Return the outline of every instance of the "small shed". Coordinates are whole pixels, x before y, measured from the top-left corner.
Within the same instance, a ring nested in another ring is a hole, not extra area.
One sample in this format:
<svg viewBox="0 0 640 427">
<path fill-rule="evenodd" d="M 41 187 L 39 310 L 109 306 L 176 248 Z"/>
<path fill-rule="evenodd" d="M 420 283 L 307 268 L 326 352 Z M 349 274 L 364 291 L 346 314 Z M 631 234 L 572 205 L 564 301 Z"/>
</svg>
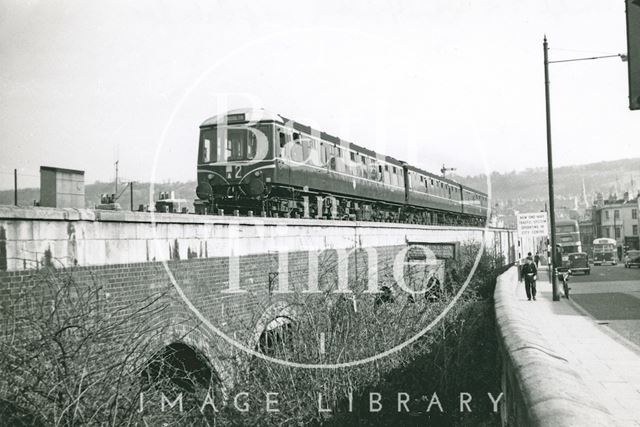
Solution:
<svg viewBox="0 0 640 427">
<path fill-rule="evenodd" d="M 40 206 L 64 208 L 85 208 L 85 194 L 84 171 L 45 166 L 40 166 Z"/>
</svg>

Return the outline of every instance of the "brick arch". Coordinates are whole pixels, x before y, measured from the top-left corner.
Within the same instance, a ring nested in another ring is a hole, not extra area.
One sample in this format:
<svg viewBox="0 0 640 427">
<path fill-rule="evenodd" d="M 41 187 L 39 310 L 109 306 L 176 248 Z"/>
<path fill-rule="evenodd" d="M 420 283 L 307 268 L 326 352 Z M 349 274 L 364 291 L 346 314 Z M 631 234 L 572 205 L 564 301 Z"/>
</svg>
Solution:
<svg viewBox="0 0 640 427">
<path fill-rule="evenodd" d="M 192 350 L 195 354 L 200 356 L 207 363 L 209 368 L 219 381 L 220 390 L 224 396 L 233 385 L 233 358 L 227 346 L 223 345 L 222 340 L 212 334 L 206 331 L 200 326 L 188 322 L 186 323 L 171 326 L 149 346 L 148 355 L 149 360 L 163 351 L 172 346 L 178 347 L 183 346 Z"/>
<path fill-rule="evenodd" d="M 285 325 L 294 323 L 298 317 L 296 306 L 286 301 L 278 301 L 267 308 L 257 321 L 254 329 L 254 333 L 249 344 L 250 347 L 260 352 L 261 339 L 268 330 L 277 328 Z"/>
</svg>

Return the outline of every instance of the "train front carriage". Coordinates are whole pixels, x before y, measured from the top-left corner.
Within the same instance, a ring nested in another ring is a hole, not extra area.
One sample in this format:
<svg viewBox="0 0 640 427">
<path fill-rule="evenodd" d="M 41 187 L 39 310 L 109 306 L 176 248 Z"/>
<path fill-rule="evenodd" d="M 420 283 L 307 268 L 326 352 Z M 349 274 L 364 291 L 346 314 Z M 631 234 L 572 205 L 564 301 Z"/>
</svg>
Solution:
<svg viewBox="0 0 640 427">
<path fill-rule="evenodd" d="M 244 215 L 250 211 L 257 214 L 264 209 L 264 201 L 274 180 L 276 166 L 274 152 L 274 127 L 280 117 L 268 113 L 258 114 L 251 110 L 237 112 L 231 112 L 224 116 L 215 116 L 207 120 L 201 125 L 198 162 L 198 185 L 196 191 L 199 200 L 195 201 L 196 213 L 218 213 L 220 209 L 230 213 L 236 210 Z"/>
</svg>

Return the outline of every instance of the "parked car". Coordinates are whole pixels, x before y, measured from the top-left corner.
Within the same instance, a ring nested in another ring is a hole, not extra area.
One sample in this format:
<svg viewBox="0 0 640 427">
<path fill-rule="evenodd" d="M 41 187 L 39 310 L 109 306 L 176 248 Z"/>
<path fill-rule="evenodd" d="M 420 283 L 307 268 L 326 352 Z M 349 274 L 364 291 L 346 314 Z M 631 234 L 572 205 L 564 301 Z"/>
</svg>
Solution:
<svg viewBox="0 0 640 427">
<path fill-rule="evenodd" d="M 582 252 L 577 252 L 568 254 L 568 268 L 571 274 L 575 274 L 577 272 L 581 272 L 586 275 L 590 275 L 590 271 L 589 258 L 587 254 Z"/>
<path fill-rule="evenodd" d="M 640 267 L 640 250 L 629 250 L 625 255 L 625 268 L 630 268 L 633 266 Z"/>
</svg>

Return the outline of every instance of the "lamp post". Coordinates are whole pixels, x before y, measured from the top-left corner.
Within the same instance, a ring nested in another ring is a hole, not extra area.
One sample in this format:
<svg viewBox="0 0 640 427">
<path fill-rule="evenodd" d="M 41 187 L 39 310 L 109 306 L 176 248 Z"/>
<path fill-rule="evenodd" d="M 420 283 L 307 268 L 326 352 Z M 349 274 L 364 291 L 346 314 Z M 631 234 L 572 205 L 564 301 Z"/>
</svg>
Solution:
<svg viewBox="0 0 640 427">
<path fill-rule="evenodd" d="M 552 149 L 551 128 L 550 105 L 550 93 L 549 88 L 550 84 L 549 75 L 549 63 L 559 63 L 619 57 L 623 62 L 627 60 L 627 56 L 622 54 L 600 56 L 551 61 L 548 60 L 548 44 L 546 34 L 543 41 L 545 90 L 546 118 L 546 132 L 547 148 L 548 170 L 548 180 L 549 214 L 551 249 L 551 260 L 550 269 L 555 268 L 557 250 L 556 245 L 555 215 L 554 198 L 554 183 L 553 168 Z M 551 269 L 553 301 L 559 301 L 556 277 Z"/>
<path fill-rule="evenodd" d="M 551 262 L 550 267 L 552 286 L 552 291 L 553 301 L 559 301 L 559 296 L 557 290 L 557 286 L 556 275 L 552 272 L 556 265 L 556 255 L 557 251 L 556 247 L 555 222 L 554 189 L 553 165 L 552 152 L 551 128 L 550 107 L 549 72 L 548 68 L 549 64 L 548 57 L 548 42 L 545 34 L 543 43 L 544 57 L 545 98 L 546 112 L 546 135 L 547 149 L 548 171 L 548 183 L 549 211 L 551 246 Z"/>
</svg>

